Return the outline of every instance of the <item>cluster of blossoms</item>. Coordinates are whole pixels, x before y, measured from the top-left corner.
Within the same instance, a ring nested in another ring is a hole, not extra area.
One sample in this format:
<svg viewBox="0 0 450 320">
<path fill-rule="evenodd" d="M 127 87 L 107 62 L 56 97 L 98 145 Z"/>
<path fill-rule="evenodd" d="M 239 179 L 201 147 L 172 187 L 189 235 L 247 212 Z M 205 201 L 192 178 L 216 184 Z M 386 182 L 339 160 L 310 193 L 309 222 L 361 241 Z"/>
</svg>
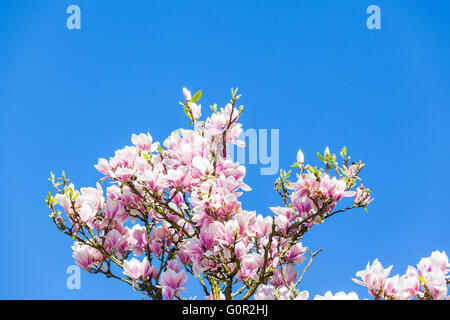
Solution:
<svg viewBox="0 0 450 320">
<path fill-rule="evenodd" d="M 385 269 L 377 258 L 372 265 L 368 264 L 365 270 L 360 271 L 355 274 L 362 280 L 353 279 L 353 281 L 368 288 L 368 293 L 376 299 L 395 300 L 409 300 L 415 298 L 425 300 L 437 300 L 450 299 L 447 295 L 448 291 L 449 277 L 450 266 L 448 258 L 445 252 L 434 251 L 430 257 L 421 259 L 416 268 L 409 266 L 403 276 L 396 275 L 388 278 L 391 272 L 392 266 Z"/>
<path fill-rule="evenodd" d="M 341 166 L 328 148 L 318 157 L 325 165 L 324 169 L 305 165 L 303 153 L 299 150 L 294 167 L 299 170 L 295 181 L 288 180 L 291 174 L 282 170 L 275 183 L 275 189 L 282 198 L 283 205 L 270 208 L 272 215 L 264 216 L 253 211 L 244 210 L 239 199 L 243 191 L 249 191 L 250 187 L 244 183 L 245 167 L 233 161 L 227 151 L 228 145 L 246 146 L 238 138 L 242 131 L 242 125 L 237 122 L 244 107 L 235 107 L 240 95 L 233 89 L 231 100 L 225 107 L 218 109 L 216 105 L 211 106 L 212 114 L 204 121 L 200 121 L 202 107 L 197 103 L 201 96 L 201 90 L 192 96 L 188 89 L 183 89 L 184 101 L 180 103 L 192 126 L 192 130 L 181 129 L 173 132 L 162 144 L 155 142 L 149 132 L 131 136 L 132 145 L 119 150 L 109 159 L 99 159 L 95 167 L 103 176 L 96 186 L 77 190 L 64 174 L 57 180 L 52 173 L 50 179 L 57 193 L 54 197 L 50 192 L 46 201 L 51 211 L 50 216 L 60 231 L 74 239 L 73 256 L 78 266 L 91 273 L 100 273 L 124 282 L 153 299 L 182 299 L 181 294 L 185 289 L 189 275 L 199 281 L 207 299 L 307 299 L 309 293 L 297 289 L 305 272 L 319 251 L 312 252 L 302 245 L 301 240 L 309 229 L 335 214 L 355 208 L 365 208 L 371 202 L 370 191 L 363 186 L 355 187 L 364 164 L 350 162 L 345 146 L 341 151 L 343 162 Z M 353 294 L 327 292 L 324 297 L 316 296 L 317 299 L 354 298 Z M 309 262 L 299 277 L 296 267 L 304 262 L 307 251 L 310 256 Z M 348 198 L 348 206 L 335 208 L 344 198 Z M 104 193 L 101 183 L 107 180 L 111 182 Z M 63 213 L 55 205 L 61 205 Z M 427 285 L 429 291 L 435 288 Z"/>
</svg>

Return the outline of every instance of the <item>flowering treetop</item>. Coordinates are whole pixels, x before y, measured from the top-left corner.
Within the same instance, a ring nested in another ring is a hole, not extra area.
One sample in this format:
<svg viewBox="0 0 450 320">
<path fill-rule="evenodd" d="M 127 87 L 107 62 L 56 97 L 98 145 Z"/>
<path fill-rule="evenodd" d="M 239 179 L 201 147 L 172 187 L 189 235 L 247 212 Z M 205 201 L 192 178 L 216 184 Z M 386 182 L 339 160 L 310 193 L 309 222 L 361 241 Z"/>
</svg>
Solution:
<svg viewBox="0 0 450 320">
<path fill-rule="evenodd" d="M 294 181 L 290 181 L 291 171 L 281 171 L 273 186 L 281 198 L 279 206 L 269 208 L 272 214 L 265 216 L 243 209 L 239 197 L 251 188 L 244 182 L 246 168 L 232 160 L 227 151 L 228 145 L 246 146 L 238 138 L 242 131 L 242 125 L 237 122 L 244 108 L 236 105 L 240 97 L 233 89 L 230 102 L 220 109 L 211 105 L 212 113 L 206 120 L 201 121 L 200 91 L 193 95 L 184 87 L 184 102 L 180 102 L 192 128 L 174 131 L 162 144 L 155 142 L 149 133 L 133 134 L 131 138 L 133 145 L 117 151 L 109 160 L 101 158 L 95 167 L 103 176 L 95 187 L 76 189 L 63 172 L 62 177 L 57 179 L 51 174 L 50 180 L 57 193 L 48 195 L 47 203 L 51 211 L 50 217 L 61 232 L 73 239 L 73 256 L 78 266 L 91 273 L 98 273 L 123 281 L 152 299 L 180 299 L 189 278 L 195 278 L 201 283 L 206 299 L 308 299 L 308 291 L 298 289 L 303 276 L 320 250 L 312 252 L 302 245 L 301 241 L 309 230 L 333 215 L 357 208 L 366 208 L 372 200 L 369 189 L 357 184 L 364 165 L 361 161 L 351 163 L 345 147 L 340 151 L 341 161 L 327 149 L 317 157 L 323 162 L 323 168 L 305 165 L 303 152 L 298 150 L 297 161 L 292 165 L 297 171 Z M 448 258 L 444 253 L 436 252 L 416 269 L 411 267 L 405 276 L 387 279 L 390 269 L 385 270 L 377 260 L 365 270 L 356 274 L 363 279 L 357 282 L 368 287 L 369 293 L 376 298 L 396 299 L 417 297 L 423 299 L 444 298 L 447 293 Z M 356 293 L 328 293 L 315 299 L 357 299 Z M 295 267 L 304 262 L 307 251 L 310 259 L 300 276 Z M 104 193 L 101 183 L 107 180 L 111 182 Z M 343 198 L 352 198 L 348 205 L 341 204 Z M 64 208 L 64 213 L 55 208 L 57 204 Z"/>
</svg>

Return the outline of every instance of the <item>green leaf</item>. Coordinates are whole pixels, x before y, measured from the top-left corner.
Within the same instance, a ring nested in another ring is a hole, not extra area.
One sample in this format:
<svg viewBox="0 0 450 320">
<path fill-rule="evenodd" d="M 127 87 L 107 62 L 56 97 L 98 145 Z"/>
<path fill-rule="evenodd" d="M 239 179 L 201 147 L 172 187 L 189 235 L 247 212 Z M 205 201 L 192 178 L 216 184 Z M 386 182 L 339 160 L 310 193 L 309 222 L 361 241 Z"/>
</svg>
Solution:
<svg viewBox="0 0 450 320">
<path fill-rule="evenodd" d="M 291 172 L 291 170 L 290 170 L 286 173 L 285 171 L 286 175 L 286 179 L 287 178 L 290 176 Z"/>
<path fill-rule="evenodd" d="M 184 111 L 187 117 L 192 120 L 191 115 L 188 108 L 185 108 Z"/>
<path fill-rule="evenodd" d="M 195 103 L 196 102 L 202 97 L 202 90 L 198 90 L 200 91 L 196 92 L 192 98 L 191 102 Z"/>
<path fill-rule="evenodd" d="M 320 161 L 325 162 L 323 157 L 318 151 L 317 153 L 319 160 L 322 160 Z"/>
</svg>

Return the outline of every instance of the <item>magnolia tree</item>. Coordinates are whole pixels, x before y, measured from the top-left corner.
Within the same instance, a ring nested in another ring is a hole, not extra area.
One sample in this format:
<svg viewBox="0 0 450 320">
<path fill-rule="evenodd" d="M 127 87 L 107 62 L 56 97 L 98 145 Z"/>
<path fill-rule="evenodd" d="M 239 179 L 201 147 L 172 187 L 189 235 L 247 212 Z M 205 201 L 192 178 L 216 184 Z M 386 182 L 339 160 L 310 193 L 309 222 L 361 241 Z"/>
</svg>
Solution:
<svg viewBox="0 0 450 320">
<path fill-rule="evenodd" d="M 290 173 L 282 170 L 273 187 L 280 197 L 280 206 L 270 208 L 271 215 L 264 216 L 253 211 L 244 210 L 238 198 L 251 188 L 244 183 L 245 167 L 233 161 L 228 152 L 230 145 L 246 146 L 239 138 L 243 127 L 238 121 L 244 107 L 235 105 L 240 97 L 234 89 L 231 93 L 231 100 L 223 109 L 211 105 L 212 115 L 201 122 L 200 90 L 193 97 L 187 89 L 183 89 L 184 102 L 180 102 L 193 130 L 176 130 L 161 144 L 153 141 L 151 134 L 132 135 L 132 145 L 116 151 L 110 160 L 100 159 L 95 167 L 103 176 L 94 188 L 90 187 L 76 190 L 64 173 L 57 180 L 52 173 L 50 179 L 57 192 L 54 196 L 49 192 L 47 203 L 51 211 L 50 217 L 60 231 L 73 239 L 73 258 L 77 265 L 90 273 L 98 273 L 125 282 L 136 290 L 153 299 L 180 299 L 189 279 L 199 281 L 206 299 L 309 299 L 308 291 L 298 289 L 302 279 L 319 251 L 311 252 L 301 242 L 308 231 L 333 216 L 357 208 L 366 209 L 372 200 L 369 189 L 357 184 L 364 165 L 361 161 L 351 163 L 345 147 L 340 151 L 341 161 L 326 148 L 324 153 L 317 156 L 323 163 L 323 168 L 306 165 L 302 151 L 298 151 L 296 162 L 292 166 L 297 171 L 293 180 Z M 386 269 L 376 260 L 364 270 L 355 274 L 362 279 L 354 281 L 368 288 L 368 293 L 376 299 L 445 299 L 447 294 L 449 263 L 445 252 L 436 251 L 428 258 L 422 259 L 416 268 L 410 266 L 404 275 L 388 278 L 392 266 Z M 314 299 L 359 299 L 355 293 L 327 293 L 323 296 L 316 295 Z M 104 193 L 101 183 L 107 180 L 111 182 Z M 57 204 L 64 208 L 64 213 L 56 209 Z M 307 259 L 305 268 L 297 268 Z"/>
</svg>

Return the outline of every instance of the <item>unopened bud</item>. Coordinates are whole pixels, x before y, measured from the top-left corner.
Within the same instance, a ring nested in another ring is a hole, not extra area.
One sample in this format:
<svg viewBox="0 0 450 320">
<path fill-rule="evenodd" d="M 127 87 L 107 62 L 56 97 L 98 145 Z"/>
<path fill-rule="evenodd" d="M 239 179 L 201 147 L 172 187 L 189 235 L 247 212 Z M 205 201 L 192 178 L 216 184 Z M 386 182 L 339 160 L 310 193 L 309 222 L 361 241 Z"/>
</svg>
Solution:
<svg viewBox="0 0 450 320">
<path fill-rule="evenodd" d="M 184 87 L 183 90 L 183 94 L 186 101 L 186 102 L 191 100 L 192 98 L 191 93 L 188 89 Z"/>
<path fill-rule="evenodd" d="M 304 155 L 301 149 L 299 149 L 297 155 L 297 162 L 302 165 L 304 162 Z"/>
</svg>

